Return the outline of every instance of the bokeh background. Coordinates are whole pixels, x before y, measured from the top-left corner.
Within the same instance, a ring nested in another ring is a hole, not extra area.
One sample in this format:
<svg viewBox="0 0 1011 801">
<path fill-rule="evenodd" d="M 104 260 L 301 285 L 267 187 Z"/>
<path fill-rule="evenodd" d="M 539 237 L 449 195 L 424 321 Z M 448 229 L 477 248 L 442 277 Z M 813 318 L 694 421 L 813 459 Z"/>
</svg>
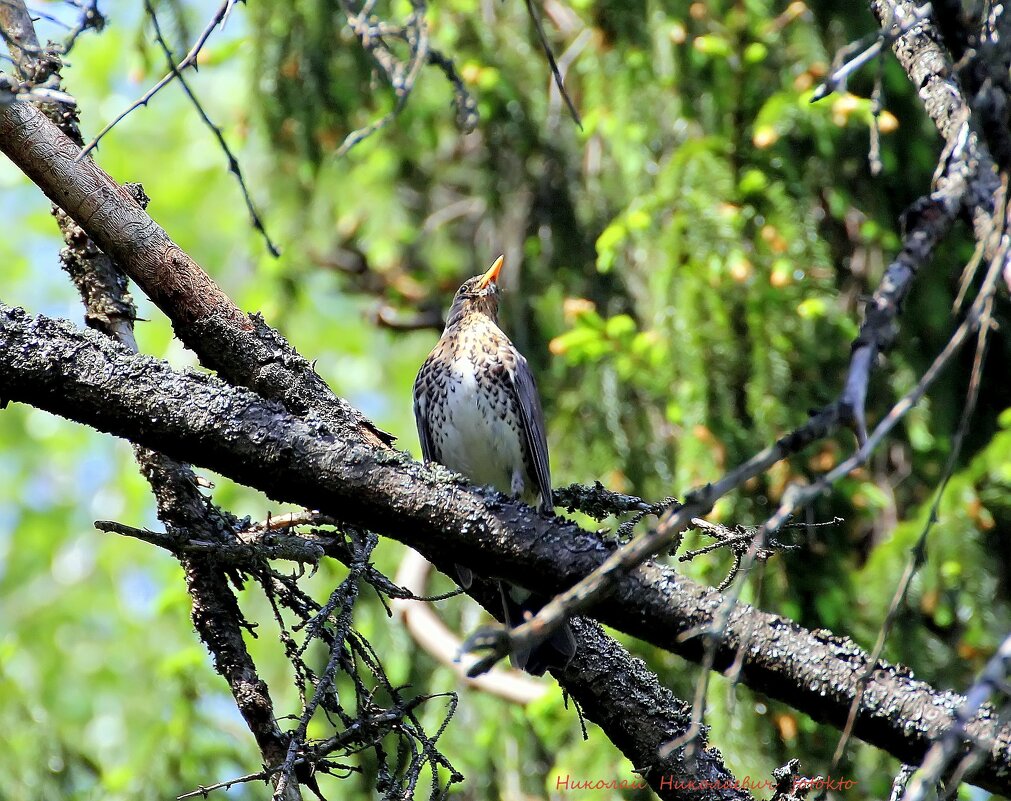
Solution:
<svg viewBox="0 0 1011 801">
<path fill-rule="evenodd" d="M 544 399 L 555 483 L 592 482 L 657 500 L 711 479 L 801 422 L 839 390 L 861 306 L 897 247 L 897 215 L 929 185 L 941 144 L 896 63 L 884 60 L 879 175 L 872 175 L 868 158 L 875 63 L 851 80 L 848 92 L 809 102 L 838 48 L 876 28 L 863 4 L 582 0 L 544 2 L 545 26 L 583 120 L 577 128 L 555 89 L 522 2 L 447 0 L 427 9 L 432 45 L 453 60 L 481 115 L 475 132 L 462 134 L 456 126 L 452 87 L 438 70 L 425 68 L 398 119 L 339 159 L 333 154 L 348 133 L 391 110 L 395 101 L 331 2 L 293 0 L 238 7 L 205 49 L 192 85 L 236 152 L 282 258 L 272 259 L 250 221 L 224 156 L 176 85 L 127 118 L 101 144 L 96 158 L 119 181 L 140 181 L 152 199 L 149 211 L 244 309 L 264 313 L 338 392 L 419 455 L 409 396 L 415 372 L 439 334 L 431 327 L 461 282 L 506 252 L 503 324 L 535 368 Z M 190 625 L 179 564 L 150 546 L 95 531 L 96 518 L 156 528 L 153 502 L 125 443 L 23 406 L 11 405 L 0 413 L 0 793 L 6 799 L 160 799 L 258 769 L 256 748 Z M 966 354 L 866 467 L 846 478 L 785 535 L 798 549 L 773 558 L 744 589 L 744 600 L 872 646 L 909 552 L 924 525 L 962 408 L 971 356 Z M 964 689 L 1008 630 L 1011 561 L 1011 385 L 1007 380 L 1011 341 L 1003 330 L 994 337 L 979 406 L 916 578 L 884 652 L 939 688 Z M 592 725 L 588 741 L 557 688 L 527 710 L 467 689 L 441 744 L 468 781 L 453 793 L 475 799 L 556 796 L 556 776 L 633 779 L 631 767 Z M 716 675 L 707 696 L 712 739 L 738 777 L 763 777 L 795 755 L 809 774 L 827 771 L 839 733 Z M 57 262 L 61 243 L 46 200 L 6 161 L 0 161 L 0 298 L 34 312 L 81 320 L 81 304 Z M 64 86 L 79 100 L 87 139 L 166 71 L 138 3 L 108 0 L 106 31 L 82 36 L 68 58 Z M 945 245 L 907 303 L 899 345 L 873 380 L 870 413 L 874 420 L 913 383 L 953 329 L 951 306 L 971 244 L 964 230 Z M 772 511 L 787 483 L 820 474 L 854 446 L 847 434 L 808 451 L 717 505 L 712 520 L 757 525 Z M 357 623 L 383 657 L 391 680 L 434 692 L 458 687 L 368 595 L 359 603 Z M 263 600 L 251 591 L 241 600 L 249 618 L 264 621 L 252 647 L 281 711 L 300 711 Z M 877 750 L 854 742 L 837 772 L 859 783 L 846 799 L 883 798 L 898 765 Z M 181 56 L 217 6 L 206 0 L 161 0 L 155 7 Z M 139 347 L 179 366 L 196 366 L 158 311 L 140 296 Z M 207 473 L 217 503 L 256 520 L 286 508 Z M 698 668 L 631 641 L 668 687 L 691 699 Z M 721 581 L 731 560 L 719 551 L 678 567 L 707 584 Z M 372 797 L 369 765 L 362 775 L 322 784 L 329 797 Z M 474 607 L 458 599 L 440 604 L 441 613 L 466 630 L 481 620 Z M 393 574 L 403 547 L 384 541 L 376 563 Z M 377 3 L 376 12 L 396 22 L 411 12 L 407 2 Z M 327 564 L 311 582 L 323 594 L 343 573 Z M 264 797 L 260 785 L 232 789 L 231 798 Z M 42 37 L 63 38 L 65 30 L 41 21 Z M 1006 297 L 996 316 L 1008 323 Z"/>
</svg>

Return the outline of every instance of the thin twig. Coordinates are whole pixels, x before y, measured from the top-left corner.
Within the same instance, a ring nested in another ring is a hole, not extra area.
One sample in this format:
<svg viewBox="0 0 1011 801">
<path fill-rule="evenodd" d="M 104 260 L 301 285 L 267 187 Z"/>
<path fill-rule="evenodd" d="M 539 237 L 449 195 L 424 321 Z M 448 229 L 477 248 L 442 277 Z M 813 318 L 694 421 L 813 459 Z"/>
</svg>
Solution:
<svg viewBox="0 0 1011 801">
<path fill-rule="evenodd" d="M 540 45 L 546 56 L 556 85 L 570 112 L 577 126 L 582 130 L 582 125 L 579 113 L 564 84 L 564 80 L 548 40 L 539 14 L 532 0 L 526 0 L 526 8 L 535 28 Z"/>
<path fill-rule="evenodd" d="M 330 652 L 327 664 L 317 683 L 312 698 L 305 706 L 296 729 L 291 732 L 287 755 L 280 769 L 278 779 L 273 797 L 275 801 L 282 801 L 285 795 L 285 789 L 292 780 L 295 762 L 300 750 L 304 746 L 308 724 L 325 695 L 331 691 L 338 667 L 338 663 L 344 652 L 344 643 L 350 631 L 351 617 L 350 611 L 356 601 L 359 591 L 358 580 L 361 572 L 353 569 L 351 573 L 333 592 L 321 615 L 326 616 L 340 603 L 343 607 L 343 613 L 340 617 L 330 645 Z M 314 631 L 310 631 L 302 647 L 303 652 L 313 638 Z"/>
<path fill-rule="evenodd" d="M 236 177 L 253 226 L 262 236 L 269 252 L 275 258 L 280 258 L 280 252 L 270 237 L 252 200 L 238 161 L 225 139 L 221 130 L 210 118 L 174 62 L 171 50 L 162 33 L 155 10 L 150 0 L 145 0 L 145 9 L 152 22 L 156 40 L 165 56 L 172 74 L 178 79 L 179 84 L 205 124 L 216 138 L 226 157 L 229 171 Z"/>
<path fill-rule="evenodd" d="M 926 559 L 926 545 L 929 533 L 938 519 L 939 506 L 961 453 L 964 440 L 977 401 L 982 369 L 982 360 L 991 328 L 989 319 L 994 293 L 989 291 L 982 299 L 982 304 L 979 309 L 978 343 L 966 399 L 957 431 L 943 471 L 943 476 L 934 497 L 926 523 L 911 552 L 879 632 L 866 669 L 859 680 L 857 692 L 850 707 L 849 714 L 830 766 L 830 772 L 834 771 L 841 761 L 848 741 L 851 736 L 865 688 L 882 653 L 888 636 L 904 601 L 913 578 Z M 1007 237 L 1007 187 L 1005 187 L 999 212 L 1006 223 L 996 239 Z M 990 272 L 993 276 L 1007 256 L 1007 248 L 999 248 Z M 992 288 L 996 287 L 995 276 Z"/>
<path fill-rule="evenodd" d="M 82 150 L 78 156 L 78 160 L 85 158 L 112 129 L 127 116 L 137 109 L 148 104 L 153 97 L 173 80 L 185 69 L 196 66 L 199 54 L 216 27 L 223 23 L 232 6 L 240 0 L 223 0 L 210 21 L 204 29 L 187 55 L 153 86 L 138 99 L 125 108 L 94 137 Z"/>
<path fill-rule="evenodd" d="M 210 785 L 201 785 L 195 790 L 183 794 L 176 797 L 178 801 L 199 796 L 207 798 L 211 791 L 222 789 L 227 789 L 238 784 L 256 781 L 268 781 L 271 775 L 271 771 L 262 771 L 235 778 Z"/>
</svg>

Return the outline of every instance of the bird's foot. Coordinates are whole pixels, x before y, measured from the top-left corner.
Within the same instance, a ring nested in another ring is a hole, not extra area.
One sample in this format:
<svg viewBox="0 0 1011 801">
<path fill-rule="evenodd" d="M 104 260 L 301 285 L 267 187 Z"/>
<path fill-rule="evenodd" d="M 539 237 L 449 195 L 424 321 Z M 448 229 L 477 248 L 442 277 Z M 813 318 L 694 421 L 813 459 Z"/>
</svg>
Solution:
<svg viewBox="0 0 1011 801">
<path fill-rule="evenodd" d="M 471 666 L 467 672 L 468 677 L 474 678 L 488 671 L 496 662 L 512 653 L 514 649 L 513 640 L 509 630 L 501 626 L 486 626 L 477 630 L 464 641 L 460 649 L 460 655 L 488 651 L 487 655 L 480 659 Z"/>
</svg>

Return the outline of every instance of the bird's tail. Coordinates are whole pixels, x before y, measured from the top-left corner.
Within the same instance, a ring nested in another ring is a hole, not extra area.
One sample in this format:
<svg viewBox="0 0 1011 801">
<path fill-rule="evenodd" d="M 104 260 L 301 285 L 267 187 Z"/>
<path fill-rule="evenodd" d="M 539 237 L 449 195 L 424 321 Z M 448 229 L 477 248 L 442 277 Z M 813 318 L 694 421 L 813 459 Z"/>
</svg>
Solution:
<svg viewBox="0 0 1011 801">
<path fill-rule="evenodd" d="M 514 666 L 536 676 L 542 675 L 550 667 L 564 668 L 575 654 L 576 646 L 575 638 L 570 625 L 566 623 L 554 632 L 547 640 L 531 649 L 518 651 L 513 654 L 511 659 Z M 530 592 L 514 585 L 501 582 L 499 584 L 507 624 L 511 627 L 519 626 L 539 611 L 549 599 Z"/>
</svg>

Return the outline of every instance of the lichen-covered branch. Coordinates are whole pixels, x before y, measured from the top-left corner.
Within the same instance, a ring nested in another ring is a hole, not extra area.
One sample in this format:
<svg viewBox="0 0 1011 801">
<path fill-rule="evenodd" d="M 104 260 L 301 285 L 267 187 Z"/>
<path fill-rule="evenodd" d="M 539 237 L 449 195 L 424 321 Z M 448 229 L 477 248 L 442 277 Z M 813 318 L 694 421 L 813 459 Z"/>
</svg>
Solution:
<svg viewBox="0 0 1011 801">
<path fill-rule="evenodd" d="M 377 446 L 387 445 L 392 439 L 334 394 L 284 338 L 256 316 L 246 316 L 146 212 L 126 188 L 119 185 L 89 158 L 80 158 L 81 149 L 30 103 L 0 104 L 0 149 L 90 236 L 172 321 L 175 332 L 182 342 L 196 352 L 202 364 L 217 371 L 234 384 L 251 387 L 266 397 L 278 397 L 292 413 L 302 414 L 310 410 L 344 428 L 352 438 Z"/>
<path fill-rule="evenodd" d="M 490 489 L 474 487 L 446 469 L 421 465 L 400 453 L 368 447 L 312 415 L 296 419 L 281 406 L 207 376 L 177 373 L 163 362 L 140 356 L 70 325 L 0 306 L 0 399 L 25 402 L 210 468 L 277 498 L 296 502 L 410 544 L 437 564 L 457 562 L 477 568 L 492 561 L 501 577 L 541 592 L 553 592 L 574 583 L 600 565 L 611 551 L 596 535 L 560 518 L 543 515 Z M 728 616 L 725 633 L 716 646 L 713 668 L 721 670 L 740 658 L 742 682 L 820 720 L 842 728 L 867 665 L 867 654 L 849 640 L 807 630 L 786 619 L 738 603 Z M 592 612 L 606 624 L 698 662 L 706 647 L 700 632 L 708 631 L 723 602 L 723 595 L 649 562 L 618 578 L 608 604 Z M 907 762 L 919 761 L 934 738 L 949 727 L 963 699 L 955 693 L 937 692 L 902 668 L 879 662 L 870 673 L 856 718 L 855 735 Z M 1011 731 L 986 706 L 965 726 L 969 737 L 992 744 L 973 782 L 999 793 L 1011 791 Z"/>
</svg>

